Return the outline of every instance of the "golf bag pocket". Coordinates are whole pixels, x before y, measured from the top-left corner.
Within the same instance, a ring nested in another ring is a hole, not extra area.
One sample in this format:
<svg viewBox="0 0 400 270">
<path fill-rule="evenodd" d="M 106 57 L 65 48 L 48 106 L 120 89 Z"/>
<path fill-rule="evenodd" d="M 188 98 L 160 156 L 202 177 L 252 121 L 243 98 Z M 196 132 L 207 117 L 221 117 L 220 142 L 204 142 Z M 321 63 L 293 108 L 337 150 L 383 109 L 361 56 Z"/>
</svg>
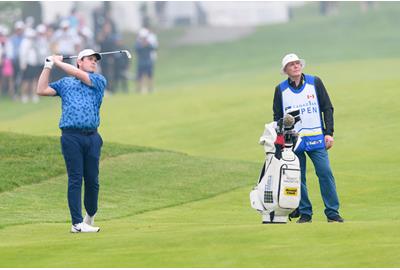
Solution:
<svg viewBox="0 0 400 270">
<path fill-rule="evenodd" d="M 279 195 L 278 204 L 279 202 L 279 207 L 289 209 L 294 209 L 298 207 L 300 200 L 300 183 L 301 185 L 300 169 L 296 168 L 281 168 L 280 182 L 279 191 L 278 197 Z"/>
</svg>

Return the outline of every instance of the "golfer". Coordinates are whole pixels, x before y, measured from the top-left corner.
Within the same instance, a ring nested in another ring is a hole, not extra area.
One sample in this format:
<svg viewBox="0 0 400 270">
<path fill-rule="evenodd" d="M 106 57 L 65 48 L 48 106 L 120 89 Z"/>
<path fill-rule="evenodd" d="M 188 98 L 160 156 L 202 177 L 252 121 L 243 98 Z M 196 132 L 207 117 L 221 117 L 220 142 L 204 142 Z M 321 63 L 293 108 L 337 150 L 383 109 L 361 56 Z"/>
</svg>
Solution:
<svg viewBox="0 0 400 270">
<path fill-rule="evenodd" d="M 330 165 L 327 150 L 331 148 L 334 142 L 333 135 L 334 130 L 333 107 L 326 89 L 320 78 L 310 75 L 303 74 L 302 71 L 305 66 L 305 61 L 301 59 L 295 54 L 292 53 L 285 56 L 282 61 L 281 73 L 289 78 L 282 82 L 276 87 L 273 102 L 273 115 L 274 121 L 278 121 L 288 111 L 295 109 L 299 109 L 301 114 L 301 121 L 295 125 L 296 132 L 299 132 L 299 144 L 295 152 L 299 159 L 301 170 L 301 198 L 299 208 L 300 219 L 296 223 L 303 223 L 312 222 L 312 206 L 308 196 L 306 182 L 306 153 L 314 164 L 315 170 L 319 180 L 320 188 L 325 207 L 325 212 L 328 222 L 344 222 L 343 218 L 339 215 L 339 201 L 336 190 L 335 181 Z"/>
<path fill-rule="evenodd" d="M 99 112 L 103 97 L 106 84 L 106 79 L 101 75 L 96 73 L 97 63 L 101 58 L 100 54 L 90 49 L 85 49 L 78 54 L 77 61 L 77 67 L 63 62 L 63 56 L 55 55 L 47 57 L 37 85 L 37 94 L 43 96 L 60 96 L 62 103 L 62 113 L 59 125 L 62 132 L 61 141 L 62 153 L 64 157 L 68 176 L 68 201 L 72 222 L 71 232 L 75 233 L 82 232 L 97 232 L 101 229 L 94 226 L 94 217 L 98 208 L 99 183 L 98 179 L 99 169 L 99 160 L 103 141 L 97 130 L 100 122 Z M 49 84 L 49 75 L 54 65 L 66 72 L 69 76 Z M 81 195 L 82 177 L 85 181 L 84 202 L 86 217 L 82 219 Z"/>
</svg>

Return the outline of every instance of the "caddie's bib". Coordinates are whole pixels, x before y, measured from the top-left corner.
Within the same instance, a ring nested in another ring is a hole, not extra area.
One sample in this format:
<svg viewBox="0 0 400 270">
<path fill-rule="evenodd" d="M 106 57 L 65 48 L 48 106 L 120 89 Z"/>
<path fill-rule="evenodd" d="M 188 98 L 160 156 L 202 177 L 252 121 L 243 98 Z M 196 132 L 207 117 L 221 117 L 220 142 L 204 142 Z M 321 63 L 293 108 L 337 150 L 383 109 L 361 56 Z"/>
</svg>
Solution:
<svg viewBox="0 0 400 270">
<path fill-rule="evenodd" d="M 294 128 L 299 134 L 300 143 L 296 149 L 296 152 L 305 151 L 310 151 L 325 148 L 324 137 L 322 129 L 322 124 L 320 110 L 315 87 L 314 76 L 309 75 L 305 75 L 305 81 L 300 89 L 295 89 L 290 86 L 288 80 L 283 81 L 280 85 L 280 88 L 282 96 L 282 106 L 284 114 L 291 111 L 299 109 L 300 113 L 301 121 L 297 122 Z"/>
</svg>

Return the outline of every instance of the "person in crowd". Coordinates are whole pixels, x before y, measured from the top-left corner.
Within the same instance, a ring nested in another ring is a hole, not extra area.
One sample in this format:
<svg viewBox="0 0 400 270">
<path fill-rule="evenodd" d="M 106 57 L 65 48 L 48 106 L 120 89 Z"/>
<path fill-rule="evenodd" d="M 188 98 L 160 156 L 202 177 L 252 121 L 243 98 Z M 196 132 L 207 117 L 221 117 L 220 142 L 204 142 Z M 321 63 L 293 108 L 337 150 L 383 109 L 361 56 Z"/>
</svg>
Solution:
<svg viewBox="0 0 400 270">
<path fill-rule="evenodd" d="M 123 54 L 116 54 L 115 57 L 115 83 L 114 83 L 116 91 L 121 90 L 125 93 L 129 93 L 128 86 L 128 79 L 129 73 L 128 75 L 130 64 L 129 59 Z M 124 47 L 121 36 L 117 36 L 116 41 L 116 45 L 119 49 Z"/>
<path fill-rule="evenodd" d="M 60 29 L 56 30 L 52 38 L 52 51 L 59 55 L 68 56 L 76 55 L 79 50 L 81 49 L 80 45 L 81 41 L 78 35 L 74 30 L 70 28 L 70 24 L 68 20 L 62 20 L 60 24 Z M 52 80 L 57 80 L 66 75 L 61 69 L 56 68 L 52 75 Z M 66 60 L 67 63 L 73 63 L 69 60 Z"/>
<path fill-rule="evenodd" d="M 20 61 L 19 56 L 20 46 L 24 37 L 24 35 L 25 25 L 23 21 L 16 21 L 14 25 L 14 32 L 10 39 L 12 53 L 10 54 L 13 66 L 13 77 L 15 89 L 15 95 L 18 96 L 20 95 L 19 91 L 22 78 L 22 74 L 20 68 Z"/>
<path fill-rule="evenodd" d="M 3 26 L 0 32 L 0 48 L 1 54 L 0 52 L 1 64 L 1 81 L 0 85 L 2 94 L 4 95 L 8 94 L 11 99 L 16 99 L 15 93 L 14 82 L 14 76 L 13 78 L 14 73 L 12 59 L 13 53 L 13 49 L 9 38 L 8 37 L 9 32 L 8 28 Z"/>
<path fill-rule="evenodd" d="M 112 24 L 106 21 L 98 38 L 101 51 L 113 51 L 117 49 L 116 44 L 116 36 L 113 31 Z M 115 93 L 116 90 L 114 85 L 115 79 L 115 55 L 110 55 L 104 58 L 101 62 L 101 68 L 102 72 L 108 81 L 108 85 L 107 90 L 111 93 Z"/>
<path fill-rule="evenodd" d="M 83 27 L 81 27 L 78 32 L 81 42 L 81 47 L 84 48 L 93 48 L 97 49 L 98 47 L 94 39 L 94 36 L 92 31 L 89 27 L 85 26 Z"/>
<path fill-rule="evenodd" d="M 25 32 L 25 37 L 21 43 L 20 48 L 19 55 L 20 65 L 20 69 L 22 73 L 21 92 L 21 99 L 22 103 L 27 103 L 31 99 L 35 103 L 39 102 L 39 99 L 35 92 L 37 80 L 40 70 L 38 73 L 39 57 L 39 49 L 38 44 L 36 41 L 36 31 L 28 27 Z"/>
<path fill-rule="evenodd" d="M 135 50 L 137 58 L 137 62 L 136 75 L 137 86 L 136 91 L 143 94 L 149 93 L 153 91 L 153 74 L 154 62 L 152 58 L 153 53 L 155 49 L 154 45 L 149 40 L 150 33 L 148 29 L 142 28 L 139 32 L 135 44 Z"/>
</svg>

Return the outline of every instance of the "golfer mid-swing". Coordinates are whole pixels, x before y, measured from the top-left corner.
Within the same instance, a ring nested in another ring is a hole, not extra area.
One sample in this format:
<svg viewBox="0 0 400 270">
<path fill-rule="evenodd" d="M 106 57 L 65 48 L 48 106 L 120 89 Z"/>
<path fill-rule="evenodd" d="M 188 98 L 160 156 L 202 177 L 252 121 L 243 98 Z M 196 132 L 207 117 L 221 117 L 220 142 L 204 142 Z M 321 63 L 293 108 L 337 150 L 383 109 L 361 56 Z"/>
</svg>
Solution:
<svg viewBox="0 0 400 270">
<path fill-rule="evenodd" d="M 37 94 L 43 96 L 60 96 L 62 101 L 62 113 L 59 125 L 62 132 L 61 141 L 61 147 L 65 162 L 68 175 L 68 201 L 72 222 L 71 232 L 75 233 L 82 232 L 97 232 L 101 229 L 94 226 L 94 217 L 97 211 L 99 186 L 98 176 L 99 172 L 99 160 L 103 141 L 97 130 L 100 122 L 99 110 L 103 99 L 106 80 L 102 75 L 95 73 L 97 66 L 97 62 L 102 56 L 89 48 L 80 52 L 77 58 L 77 67 L 63 62 L 63 57 L 59 55 L 50 56 L 46 58 L 45 65 L 38 82 Z M 69 76 L 49 84 L 49 75 L 54 64 L 69 75 Z M 82 177 L 84 181 L 84 204 L 87 214 L 83 220 L 82 213 L 81 199 Z"/>
</svg>

